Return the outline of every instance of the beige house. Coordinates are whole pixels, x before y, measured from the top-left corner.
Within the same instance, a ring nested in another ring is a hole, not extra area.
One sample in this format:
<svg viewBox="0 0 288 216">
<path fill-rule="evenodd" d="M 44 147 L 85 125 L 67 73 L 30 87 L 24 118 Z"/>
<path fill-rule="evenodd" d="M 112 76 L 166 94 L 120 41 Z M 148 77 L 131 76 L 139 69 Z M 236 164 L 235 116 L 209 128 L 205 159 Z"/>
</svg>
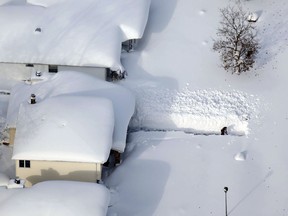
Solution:
<svg viewBox="0 0 288 216">
<path fill-rule="evenodd" d="M 70 180 L 90 182 L 96 182 L 101 179 L 102 165 L 107 161 L 112 146 L 114 125 L 114 114 L 112 102 L 108 99 L 96 97 L 69 95 L 59 95 L 34 103 L 25 102 L 20 105 L 12 159 L 16 161 L 16 176 L 26 180 L 25 186 L 27 187 L 46 180 Z"/>
</svg>

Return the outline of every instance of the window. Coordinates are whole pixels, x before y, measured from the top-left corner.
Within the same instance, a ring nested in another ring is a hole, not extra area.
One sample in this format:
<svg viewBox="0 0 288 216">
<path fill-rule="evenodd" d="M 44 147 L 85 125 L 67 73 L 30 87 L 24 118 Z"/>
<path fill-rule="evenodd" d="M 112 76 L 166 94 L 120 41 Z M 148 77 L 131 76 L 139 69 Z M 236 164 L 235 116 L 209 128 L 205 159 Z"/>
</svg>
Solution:
<svg viewBox="0 0 288 216">
<path fill-rule="evenodd" d="M 58 66 L 56 65 L 49 65 L 48 68 L 49 73 L 57 73 L 58 71 Z"/>
<path fill-rule="evenodd" d="M 19 167 L 22 168 L 30 168 L 30 160 L 19 160 Z"/>
<path fill-rule="evenodd" d="M 28 160 L 25 161 L 25 166 L 26 168 L 30 168 L 30 161 Z"/>
<path fill-rule="evenodd" d="M 34 65 L 32 64 L 26 64 L 26 67 L 34 67 Z"/>
<path fill-rule="evenodd" d="M 19 160 L 19 167 L 24 168 L 24 160 Z"/>
</svg>

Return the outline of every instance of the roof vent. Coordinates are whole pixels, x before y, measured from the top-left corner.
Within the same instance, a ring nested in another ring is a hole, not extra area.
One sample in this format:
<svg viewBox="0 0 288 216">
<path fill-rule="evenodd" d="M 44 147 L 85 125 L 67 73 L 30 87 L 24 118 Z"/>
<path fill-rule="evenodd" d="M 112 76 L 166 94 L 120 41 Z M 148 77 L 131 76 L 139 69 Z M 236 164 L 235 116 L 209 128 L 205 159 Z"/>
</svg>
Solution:
<svg viewBox="0 0 288 216">
<path fill-rule="evenodd" d="M 40 71 L 36 71 L 35 73 L 36 77 L 41 77 L 42 76 L 42 72 Z"/>
<path fill-rule="evenodd" d="M 30 100 L 31 99 L 30 103 L 32 104 L 36 104 L 36 95 L 35 94 L 31 94 Z"/>
<path fill-rule="evenodd" d="M 35 30 L 36 33 L 41 33 L 42 31 L 43 30 L 39 27 L 38 26 Z"/>
</svg>

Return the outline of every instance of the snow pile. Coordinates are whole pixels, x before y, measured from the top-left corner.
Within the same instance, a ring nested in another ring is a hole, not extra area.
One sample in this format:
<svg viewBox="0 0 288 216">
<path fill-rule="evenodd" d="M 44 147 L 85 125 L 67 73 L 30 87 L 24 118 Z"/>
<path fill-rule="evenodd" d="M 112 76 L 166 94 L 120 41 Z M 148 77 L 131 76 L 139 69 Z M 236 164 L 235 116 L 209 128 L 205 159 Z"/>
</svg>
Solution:
<svg viewBox="0 0 288 216">
<path fill-rule="evenodd" d="M 25 103 L 21 104 L 16 129 L 16 134 L 14 143 L 13 156 L 13 160 L 36 160 L 86 162 L 103 163 L 107 161 L 111 149 L 114 125 L 114 115 L 112 103 L 110 100 L 104 98 L 77 96 L 62 96 L 48 98 L 35 104 Z"/>
<path fill-rule="evenodd" d="M 11 216 L 19 215 L 26 216 L 53 215 L 54 216 L 77 216 L 81 215 L 90 216 L 105 216 L 107 212 L 110 197 L 109 191 L 104 186 L 93 183 L 72 182 L 66 181 L 52 181 L 46 182 L 39 183 L 32 187 L 33 188 L 22 189 L 8 197 L 0 203 L 0 215 Z M 1 191 L 4 195 L 7 191 Z"/>
<path fill-rule="evenodd" d="M 48 98 L 63 95 L 98 97 L 105 98 L 111 100 L 113 105 L 115 124 L 113 135 L 113 149 L 123 152 L 126 145 L 126 137 L 128 125 L 135 108 L 135 99 L 131 92 L 121 86 L 106 82 L 89 75 L 77 72 L 67 71 L 60 71 L 56 75 L 48 77 L 45 81 L 33 84 L 29 83 L 20 83 L 11 90 L 11 95 L 8 108 L 7 119 L 7 123 L 8 127 L 15 127 L 16 125 L 19 109 L 21 103 L 27 103 L 30 99 L 31 93 L 35 94 L 39 102 L 44 101 Z"/>
<path fill-rule="evenodd" d="M 137 88 L 136 91 L 137 99 L 136 114 L 132 120 L 131 127 L 137 128 L 165 130 L 184 130 L 188 132 L 211 134 L 219 134 L 221 129 L 226 126 L 229 130 L 228 132 L 231 134 L 243 135 L 249 133 L 248 121 L 257 114 L 257 107 L 260 105 L 258 99 L 253 96 L 240 91 L 202 90 L 192 91 L 187 88 L 181 91 L 157 88 L 149 88 L 143 89 Z"/>
<path fill-rule="evenodd" d="M 80 66 L 91 66 L 112 68 L 114 70 L 124 70 L 120 61 L 121 47 L 121 43 L 129 39 L 137 39 L 142 37 L 148 17 L 150 0 L 123 0 L 119 1 L 111 0 L 87 0 L 83 2 L 76 0 L 49 1 L 47 0 L 28 0 L 27 2 L 19 1 L 15 6 L 16 1 L 4 1 L 0 7 L 0 23 L 1 27 L 0 32 L 1 36 L 0 41 L 1 45 L 0 50 L 0 62 L 21 63 L 31 63 Z"/>
</svg>

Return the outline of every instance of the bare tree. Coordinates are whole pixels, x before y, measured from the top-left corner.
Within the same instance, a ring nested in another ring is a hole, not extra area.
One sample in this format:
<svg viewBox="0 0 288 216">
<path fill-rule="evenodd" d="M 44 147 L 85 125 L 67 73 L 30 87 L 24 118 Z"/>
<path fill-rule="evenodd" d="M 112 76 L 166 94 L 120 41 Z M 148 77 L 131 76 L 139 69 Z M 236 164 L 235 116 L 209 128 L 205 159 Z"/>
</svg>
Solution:
<svg viewBox="0 0 288 216">
<path fill-rule="evenodd" d="M 228 6 L 220 10 L 221 16 L 220 26 L 217 30 L 218 39 L 214 41 L 213 50 L 219 52 L 221 59 L 223 68 L 228 71 L 238 74 L 247 71 L 252 68 L 255 61 L 256 54 L 258 53 L 259 45 L 256 35 L 255 27 L 252 22 L 248 22 L 248 13 L 244 12 L 240 4 L 238 3 L 236 7 Z"/>
</svg>

